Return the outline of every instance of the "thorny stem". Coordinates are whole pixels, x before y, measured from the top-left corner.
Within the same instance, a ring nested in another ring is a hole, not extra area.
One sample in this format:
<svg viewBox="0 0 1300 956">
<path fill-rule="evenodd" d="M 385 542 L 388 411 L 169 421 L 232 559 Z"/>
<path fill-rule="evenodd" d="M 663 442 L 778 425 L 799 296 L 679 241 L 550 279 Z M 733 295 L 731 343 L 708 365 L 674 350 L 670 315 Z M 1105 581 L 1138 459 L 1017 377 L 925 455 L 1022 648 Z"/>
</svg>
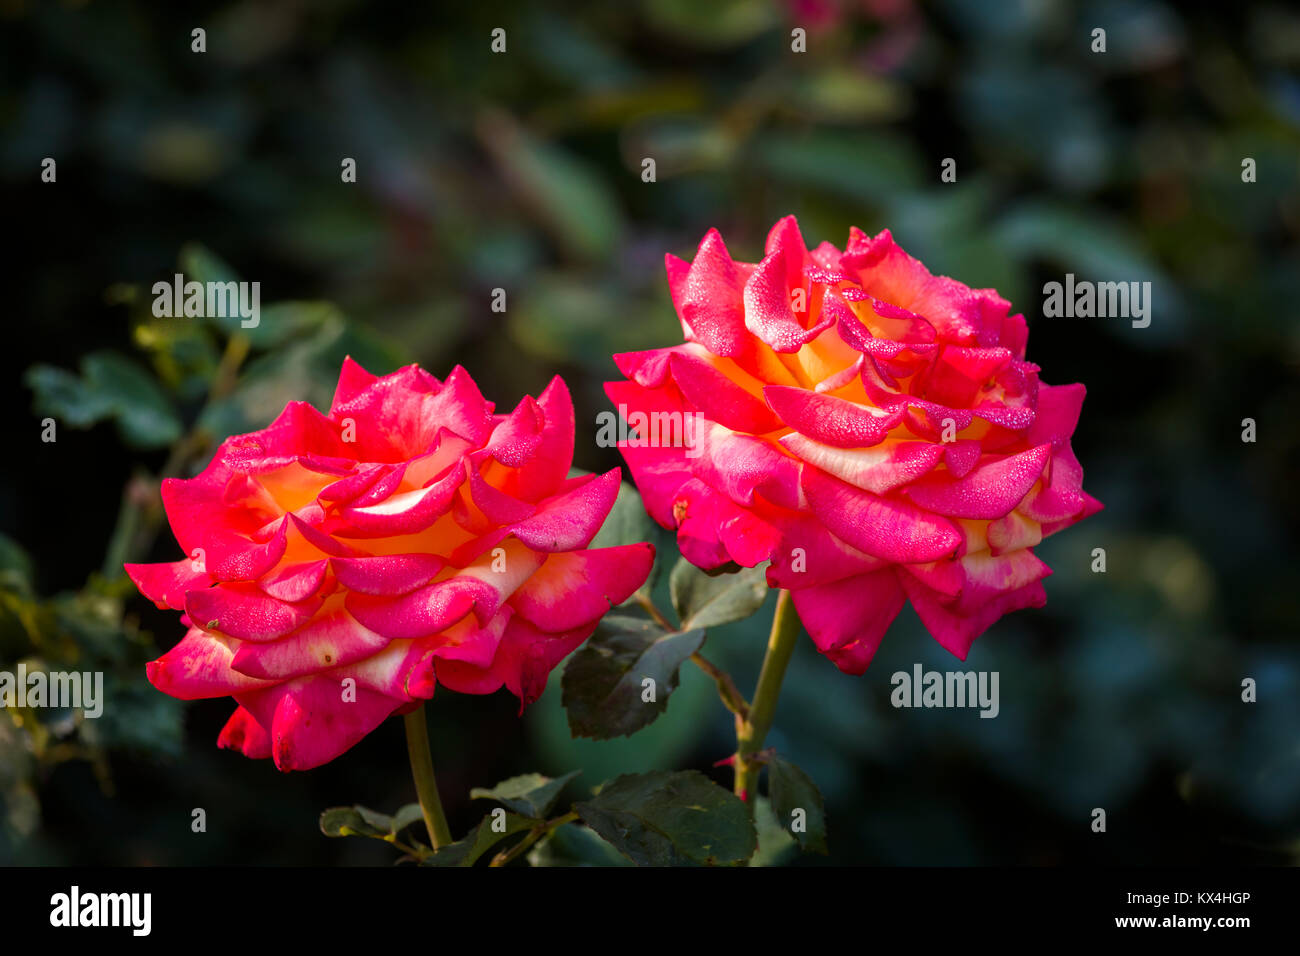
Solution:
<svg viewBox="0 0 1300 956">
<path fill-rule="evenodd" d="M 438 793 L 432 760 L 423 702 L 417 708 L 404 716 L 408 752 L 418 799 L 433 849 L 437 850 L 453 841 L 451 836 Z"/>
<path fill-rule="evenodd" d="M 755 791 L 762 762 L 759 752 L 773 721 L 783 678 L 800 629 L 800 622 L 788 590 L 780 590 L 778 597 L 771 632 L 755 693 L 746 719 L 737 718 L 737 749 L 734 759 L 734 794 L 747 801 Z"/>
</svg>

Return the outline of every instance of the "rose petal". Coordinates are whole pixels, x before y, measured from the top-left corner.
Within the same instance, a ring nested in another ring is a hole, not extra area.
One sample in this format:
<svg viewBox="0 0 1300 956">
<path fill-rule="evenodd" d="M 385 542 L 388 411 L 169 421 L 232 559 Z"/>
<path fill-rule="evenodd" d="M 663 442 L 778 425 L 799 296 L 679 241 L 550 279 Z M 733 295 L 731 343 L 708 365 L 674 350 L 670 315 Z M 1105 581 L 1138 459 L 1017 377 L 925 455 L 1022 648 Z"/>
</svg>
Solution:
<svg viewBox="0 0 1300 956">
<path fill-rule="evenodd" d="M 570 630 L 598 620 L 614 606 L 623 602 L 645 582 L 654 560 L 654 549 L 648 542 L 602 549 L 592 549 L 548 556 L 542 566 L 515 591 L 509 602 L 515 610 L 539 629 L 551 633 Z"/>
<path fill-rule="evenodd" d="M 904 501 L 878 496 L 851 486 L 814 468 L 807 468 L 803 474 L 803 488 L 813 511 L 832 533 L 859 550 L 874 556 L 901 563 L 924 563 L 955 553 L 964 539 L 946 518 L 926 512 Z"/>
</svg>

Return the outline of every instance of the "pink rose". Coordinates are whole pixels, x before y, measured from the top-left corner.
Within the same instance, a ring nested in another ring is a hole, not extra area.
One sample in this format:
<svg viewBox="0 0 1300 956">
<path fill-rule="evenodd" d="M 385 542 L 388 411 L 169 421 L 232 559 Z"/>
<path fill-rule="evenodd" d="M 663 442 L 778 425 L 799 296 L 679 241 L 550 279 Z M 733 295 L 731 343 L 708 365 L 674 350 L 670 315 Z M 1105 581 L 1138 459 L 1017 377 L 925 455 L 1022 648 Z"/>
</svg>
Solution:
<svg viewBox="0 0 1300 956">
<path fill-rule="evenodd" d="M 504 685 L 526 705 L 541 695 L 552 667 L 584 641 L 610 606 L 627 598 L 647 577 L 654 555 L 648 543 L 587 551 L 617 495 L 620 471 L 570 478 L 575 420 L 569 392 L 557 376 L 537 401 L 527 396 L 511 414 L 498 416 L 459 366 L 442 383 L 414 364 L 379 379 L 347 359 L 328 416 L 305 403 L 291 403 L 268 429 L 227 439 L 204 471 L 193 479 L 164 481 L 161 493 L 170 525 L 187 558 L 173 563 L 126 565 L 132 580 L 156 605 L 182 611 L 187 633 L 175 647 L 147 667 L 155 687 L 182 700 L 233 695 L 238 705 L 217 742 L 256 758 L 272 757 L 280 770 L 312 768 L 336 758 L 395 712 L 407 712 L 433 695 L 436 684 L 461 693 L 488 694 Z"/>
<path fill-rule="evenodd" d="M 653 518 L 676 533 L 683 555 L 702 569 L 769 561 L 768 585 L 789 589 L 802 622 L 822 652 L 849 674 L 865 671 L 886 629 L 908 598 L 935 640 L 964 660 L 974 639 L 1006 612 L 1046 602 L 1041 579 L 1051 572 L 1031 551 L 1041 540 L 1102 508 L 1081 486 L 1082 470 L 1069 445 L 1086 391 L 1082 385 L 1050 386 L 1040 383 L 1037 366 L 1024 360 L 1027 325 L 994 290 L 976 290 L 930 272 L 896 245 L 887 230 L 872 238 L 854 228 L 844 252 L 826 242 L 808 251 L 793 216 L 772 227 L 761 263 L 734 262 L 714 229 L 704 237 L 693 263 L 666 257 L 671 295 L 683 327 L 686 344 L 614 357 L 627 380 L 607 384 L 607 395 L 625 411 L 697 414 L 696 447 L 645 447 L 636 440 L 619 444 Z"/>
</svg>

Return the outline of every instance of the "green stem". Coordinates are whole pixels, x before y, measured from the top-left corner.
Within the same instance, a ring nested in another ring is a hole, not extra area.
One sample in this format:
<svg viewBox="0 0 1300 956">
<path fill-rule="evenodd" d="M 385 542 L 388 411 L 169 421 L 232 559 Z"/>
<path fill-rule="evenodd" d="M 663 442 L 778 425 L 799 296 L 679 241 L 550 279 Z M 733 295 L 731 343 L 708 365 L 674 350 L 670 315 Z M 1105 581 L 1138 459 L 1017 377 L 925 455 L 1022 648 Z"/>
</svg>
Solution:
<svg viewBox="0 0 1300 956">
<path fill-rule="evenodd" d="M 761 762 L 755 759 L 772 724 L 784 675 L 800 629 L 800 623 L 789 592 L 781 589 L 778 598 L 771 631 L 757 686 L 745 719 L 737 719 L 737 749 L 734 759 L 734 793 L 747 801 L 756 791 Z"/>
<path fill-rule="evenodd" d="M 723 704 L 735 715 L 738 721 L 748 718 L 748 703 L 739 691 L 730 675 L 716 666 L 699 652 L 695 652 L 689 657 L 692 662 L 714 681 Z"/>
<path fill-rule="evenodd" d="M 674 632 L 680 630 L 672 625 L 650 597 L 643 589 L 635 593 L 634 597 L 641 606 L 656 623 L 667 631 Z"/>
<path fill-rule="evenodd" d="M 452 842 L 451 836 L 438 793 L 431 754 L 424 708 L 423 704 L 404 716 L 408 752 L 418 799 L 430 838 L 432 847 L 436 850 Z"/>
<path fill-rule="evenodd" d="M 542 823 L 532 829 L 523 840 L 508 850 L 499 852 L 488 865 L 491 867 L 503 867 L 521 855 L 542 837 L 561 826 L 581 819 L 576 812 L 570 812 L 560 817 Z"/>
<path fill-rule="evenodd" d="M 690 655 L 690 660 L 715 682 L 722 702 L 739 720 L 747 716 L 748 704 L 740 693 L 730 675 L 714 664 L 697 651 Z M 638 591 L 635 595 L 636 600 L 656 623 L 667 631 L 680 633 L 681 629 L 672 625 L 645 591 Z"/>
</svg>

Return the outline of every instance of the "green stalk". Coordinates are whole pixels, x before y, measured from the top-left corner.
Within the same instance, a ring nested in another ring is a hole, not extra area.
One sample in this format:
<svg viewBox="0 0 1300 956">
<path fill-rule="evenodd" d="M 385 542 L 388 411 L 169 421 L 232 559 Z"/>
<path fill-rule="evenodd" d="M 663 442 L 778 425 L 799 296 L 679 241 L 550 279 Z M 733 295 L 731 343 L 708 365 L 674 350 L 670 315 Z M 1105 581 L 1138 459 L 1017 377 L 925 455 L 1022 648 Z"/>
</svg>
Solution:
<svg viewBox="0 0 1300 956">
<path fill-rule="evenodd" d="M 432 847 L 436 850 L 452 842 L 451 836 L 438 793 L 431 753 L 423 702 L 419 707 L 404 716 L 408 752 L 419 803 L 430 838 Z"/>
<path fill-rule="evenodd" d="M 734 759 L 734 794 L 748 801 L 755 792 L 762 761 L 755 759 L 772 724 L 782 683 L 800 628 L 800 623 L 789 592 L 781 589 L 778 596 L 772 627 L 757 686 L 746 717 L 737 717 L 737 749 Z"/>
</svg>

